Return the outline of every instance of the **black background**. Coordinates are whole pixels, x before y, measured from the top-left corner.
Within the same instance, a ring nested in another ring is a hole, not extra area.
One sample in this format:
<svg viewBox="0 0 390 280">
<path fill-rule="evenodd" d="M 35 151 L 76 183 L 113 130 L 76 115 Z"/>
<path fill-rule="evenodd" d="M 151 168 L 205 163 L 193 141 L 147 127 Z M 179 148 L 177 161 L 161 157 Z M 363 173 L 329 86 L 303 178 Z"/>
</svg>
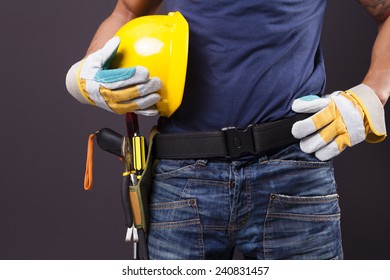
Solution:
<svg viewBox="0 0 390 280">
<path fill-rule="evenodd" d="M 130 248 L 124 241 L 125 231 L 119 193 L 122 166 L 118 159 L 96 148 L 95 153 L 94 188 L 90 193 L 83 190 L 83 183 L 87 138 L 89 134 L 103 127 L 109 127 L 124 134 L 124 118 L 90 106 L 82 106 L 66 92 L 64 81 L 68 67 L 82 57 L 99 23 L 112 11 L 116 1 L 74 0 L 3 1 L 0 13 L 0 39 L 1 123 L 0 146 L 1 155 L 0 198 L 0 259 L 125 259 L 130 257 Z M 389 222 L 389 167 L 390 143 L 388 139 L 379 145 L 361 144 L 345 152 L 335 160 L 336 177 L 341 198 L 344 251 L 346 259 L 390 259 Z M 322 41 L 328 76 L 327 91 L 346 89 L 357 84 L 362 80 L 369 64 L 371 48 L 376 34 L 376 24 L 354 0 L 345 1 L 331 0 L 326 15 Z M 145 135 L 157 119 L 141 118 L 141 127 Z M 386 109 L 388 124 L 390 115 L 389 104 Z"/>
</svg>

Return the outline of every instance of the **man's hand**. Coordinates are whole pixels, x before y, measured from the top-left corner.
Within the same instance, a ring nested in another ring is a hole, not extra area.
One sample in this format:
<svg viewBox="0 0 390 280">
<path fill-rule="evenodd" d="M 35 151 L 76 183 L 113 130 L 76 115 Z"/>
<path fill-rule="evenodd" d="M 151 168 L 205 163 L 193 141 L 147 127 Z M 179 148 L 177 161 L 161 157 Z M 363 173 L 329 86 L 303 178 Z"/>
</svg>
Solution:
<svg viewBox="0 0 390 280">
<path fill-rule="evenodd" d="M 309 153 L 314 153 L 317 158 L 323 161 L 328 160 L 339 154 L 348 146 L 352 146 L 366 140 L 373 143 L 382 141 L 386 136 L 386 130 L 383 106 L 371 88 L 363 84 L 361 84 L 353 88 L 344 92 L 339 91 L 325 96 L 321 98 L 315 95 L 311 95 L 296 99 L 293 103 L 292 110 L 298 113 L 314 113 L 314 115 L 304 120 L 295 123 L 292 128 L 292 133 L 297 139 L 301 139 L 300 144 L 302 151 Z"/>
<path fill-rule="evenodd" d="M 146 68 L 139 66 L 130 68 L 108 69 L 109 65 L 116 54 L 120 41 L 119 37 L 114 37 L 107 42 L 103 48 L 91 54 L 81 61 L 73 65 L 68 72 L 66 79 L 66 85 L 70 94 L 82 103 L 94 105 L 115 113 L 122 114 L 132 111 L 140 114 L 152 116 L 159 113 L 153 106 L 160 100 L 160 96 L 156 93 L 161 87 L 161 82 L 159 78 L 149 78 L 149 73 Z"/>
</svg>

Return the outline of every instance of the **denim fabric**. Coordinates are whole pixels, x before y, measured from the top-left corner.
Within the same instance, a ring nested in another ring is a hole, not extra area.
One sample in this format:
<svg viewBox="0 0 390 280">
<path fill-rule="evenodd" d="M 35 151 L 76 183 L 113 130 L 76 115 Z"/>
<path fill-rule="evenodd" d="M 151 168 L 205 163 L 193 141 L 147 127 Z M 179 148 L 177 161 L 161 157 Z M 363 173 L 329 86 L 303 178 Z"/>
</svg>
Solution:
<svg viewBox="0 0 390 280">
<path fill-rule="evenodd" d="M 150 259 L 231 259 L 235 247 L 248 259 L 343 259 L 340 226 L 340 212 L 332 162 L 320 162 L 314 156 L 303 153 L 297 143 L 270 155 L 255 159 L 243 161 L 193 160 L 161 160 L 157 162 L 154 171 L 154 183 L 150 204 L 151 213 L 148 243 Z"/>
</svg>

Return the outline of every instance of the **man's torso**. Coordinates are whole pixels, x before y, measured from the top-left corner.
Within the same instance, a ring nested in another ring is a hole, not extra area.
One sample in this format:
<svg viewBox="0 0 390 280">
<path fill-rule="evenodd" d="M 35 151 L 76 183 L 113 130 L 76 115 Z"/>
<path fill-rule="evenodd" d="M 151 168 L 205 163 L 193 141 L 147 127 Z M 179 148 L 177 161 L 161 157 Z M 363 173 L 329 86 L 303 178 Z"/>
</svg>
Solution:
<svg viewBox="0 0 390 280">
<path fill-rule="evenodd" d="M 180 11 L 188 21 L 190 29 L 190 39 L 189 56 L 186 86 L 182 105 L 170 119 L 160 118 L 159 127 L 162 132 L 200 131 L 215 130 L 230 126 L 245 127 L 250 124 L 271 121 L 293 115 L 290 108 L 292 101 L 299 96 L 322 93 L 325 83 L 325 71 L 321 52 L 319 46 L 323 16 L 326 6 L 327 0 L 276 0 L 272 1 L 258 0 L 237 1 L 233 0 L 207 1 L 201 0 L 165 0 L 167 11 Z"/>
</svg>

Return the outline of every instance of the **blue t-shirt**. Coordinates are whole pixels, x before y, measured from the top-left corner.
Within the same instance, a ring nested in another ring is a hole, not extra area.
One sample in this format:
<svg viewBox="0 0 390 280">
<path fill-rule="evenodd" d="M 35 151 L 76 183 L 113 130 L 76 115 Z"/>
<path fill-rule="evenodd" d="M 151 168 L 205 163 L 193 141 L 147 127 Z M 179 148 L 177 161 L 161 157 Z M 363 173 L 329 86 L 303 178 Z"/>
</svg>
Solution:
<svg viewBox="0 0 390 280">
<path fill-rule="evenodd" d="M 189 58 L 185 90 L 182 105 L 170 118 L 160 118 L 159 127 L 162 132 L 205 131 L 218 130 L 224 127 L 233 126 L 245 128 L 250 124 L 272 121 L 293 115 L 291 104 L 295 98 L 310 94 L 322 94 L 325 84 L 325 72 L 324 63 L 319 45 L 324 14 L 327 0 L 189 0 L 165 0 L 166 11 L 180 11 L 188 21 L 190 30 Z"/>
</svg>

